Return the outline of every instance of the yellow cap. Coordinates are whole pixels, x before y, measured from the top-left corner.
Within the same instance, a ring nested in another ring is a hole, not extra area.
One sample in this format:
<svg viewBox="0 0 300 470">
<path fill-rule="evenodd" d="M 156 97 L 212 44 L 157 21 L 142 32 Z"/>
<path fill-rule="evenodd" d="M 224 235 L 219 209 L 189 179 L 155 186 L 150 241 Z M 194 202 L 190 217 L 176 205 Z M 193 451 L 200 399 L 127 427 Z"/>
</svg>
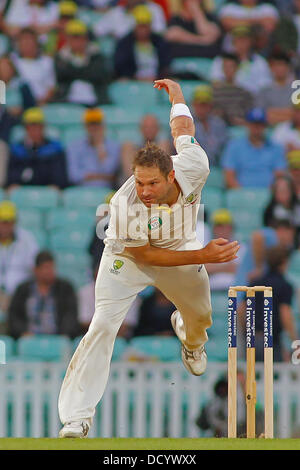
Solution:
<svg viewBox="0 0 300 470">
<path fill-rule="evenodd" d="M 45 122 L 45 117 L 44 113 L 41 108 L 35 107 L 34 107 L 27 109 L 23 114 L 23 118 L 22 116 L 23 123 L 28 124 L 41 124 Z"/>
<path fill-rule="evenodd" d="M 212 102 L 213 98 L 213 91 L 211 86 L 207 85 L 200 85 L 194 90 L 193 97 L 193 101 L 201 103 L 208 103 Z"/>
<path fill-rule="evenodd" d="M 298 103 L 293 103 L 293 108 L 297 110 L 300 110 L 300 102 Z"/>
<path fill-rule="evenodd" d="M 287 153 L 287 157 L 288 163 L 290 169 L 300 169 L 300 149 L 295 149 L 297 150 L 293 150 Z"/>
<path fill-rule="evenodd" d="M 17 216 L 17 212 L 15 204 L 10 201 L 5 200 L 0 203 L 0 221 L 4 221 L 8 222 L 15 221 Z"/>
<path fill-rule="evenodd" d="M 102 122 L 104 118 L 104 114 L 102 110 L 100 109 L 94 108 L 92 109 L 88 109 L 84 112 L 83 119 L 84 123 L 100 123 Z"/>
<path fill-rule="evenodd" d="M 252 31 L 251 27 L 244 25 L 245 26 L 240 25 L 235 27 L 231 30 L 231 33 L 233 37 L 247 37 L 245 36 L 251 37 L 252 35 Z"/>
<path fill-rule="evenodd" d="M 219 209 L 212 213 L 212 223 L 215 225 L 221 225 L 228 224 L 232 225 L 233 221 L 232 215 L 231 214 L 229 210 L 225 209 Z"/>
<path fill-rule="evenodd" d="M 59 12 L 60 16 L 70 16 L 70 17 L 74 16 L 77 12 L 78 8 L 75 2 L 74 2 L 70 0 L 66 0 L 59 3 Z"/>
<path fill-rule="evenodd" d="M 132 10 L 132 14 L 134 17 L 137 25 L 138 24 L 151 24 L 152 20 L 152 14 L 150 10 L 144 5 L 138 5 Z"/>
<path fill-rule="evenodd" d="M 82 36 L 87 34 L 87 28 L 86 24 L 81 21 L 77 19 L 71 19 L 67 24 L 65 30 L 66 34 L 72 36 Z"/>
</svg>

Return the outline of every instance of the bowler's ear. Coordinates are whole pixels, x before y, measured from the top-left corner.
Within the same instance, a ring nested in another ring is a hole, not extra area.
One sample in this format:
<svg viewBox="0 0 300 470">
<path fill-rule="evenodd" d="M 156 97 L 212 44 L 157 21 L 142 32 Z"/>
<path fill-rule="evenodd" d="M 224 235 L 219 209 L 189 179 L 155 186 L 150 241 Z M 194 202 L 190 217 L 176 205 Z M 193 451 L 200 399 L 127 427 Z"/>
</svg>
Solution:
<svg viewBox="0 0 300 470">
<path fill-rule="evenodd" d="M 175 179 L 175 171 L 174 169 L 170 171 L 168 175 L 168 181 L 169 183 L 173 183 Z"/>
</svg>

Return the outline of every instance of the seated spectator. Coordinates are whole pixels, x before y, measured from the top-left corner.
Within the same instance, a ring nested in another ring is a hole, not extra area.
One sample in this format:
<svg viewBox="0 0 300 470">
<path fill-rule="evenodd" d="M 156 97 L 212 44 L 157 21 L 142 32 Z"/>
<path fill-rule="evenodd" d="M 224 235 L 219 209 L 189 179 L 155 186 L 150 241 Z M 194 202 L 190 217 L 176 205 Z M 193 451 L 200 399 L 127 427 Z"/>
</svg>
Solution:
<svg viewBox="0 0 300 470">
<path fill-rule="evenodd" d="M 259 25 L 270 35 L 274 30 L 279 20 L 279 15 L 277 9 L 273 6 L 266 2 L 258 2 L 258 0 L 239 0 L 235 3 L 231 2 L 226 2 L 227 4 L 222 7 L 218 16 L 221 23 L 225 31 L 230 34 L 235 27 L 240 26 L 246 26 L 251 27 Z M 225 46 L 230 47 L 230 39 L 227 35 L 225 42 Z"/>
<path fill-rule="evenodd" d="M 157 289 L 150 296 L 145 298 L 141 304 L 138 321 L 132 336 L 160 335 L 165 336 L 173 336 L 174 332 L 170 320 L 171 315 L 176 309 L 172 303 Z"/>
<path fill-rule="evenodd" d="M 286 274 L 289 257 L 289 252 L 285 247 L 276 246 L 269 249 L 266 254 L 267 269 L 264 275 L 254 279 L 251 283 L 252 286 L 259 285 L 269 286 L 273 288 L 273 347 L 274 361 L 279 362 L 285 360 L 290 362 L 290 357 L 291 351 L 284 351 L 283 334 L 287 336 L 291 342 L 298 338 L 292 307 L 292 300 L 294 291 L 292 285 L 287 281 Z M 255 334 L 256 361 L 264 361 L 264 327 L 263 316 L 259 315 L 256 317 Z M 263 293 L 256 293 L 256 308 L 258 312 L 263 310 Z"/>
<path fill-rule="evenodd" d="M 11 134 L 13 127 L 19 123 L 19 118 L 15 116 L 10 112 L 8 110 L 6 106 L 0 103 L 0 140 L 2 140 L 7 143 L 9 142 L 11 135 Z"/>
<path fill-rule="evenodd" d="M 10 113 L 17 116 L 21 114 L 25 108 L 26 109 L 35 106 L 35 100 L 31 91 L 30 87 L 22 77 L 20 77 L 11 59 L 7 56 L 2 56 L 0 59 L 0 79 L 5 83 L 6 91 L 6 99 L 11 92 L 15 94 L 15 98 L 16 102 L 11 104 L 7 99 L 6 104 L 8 108 Z"/>
<path fill-rule="evenodd" d="M 10 144 L 10 150 L 6 186 L 10 188 L 17 185 L 49 185 L 64 189 L 67 185 L 67 172 L 64 152 L 60 142 L 51 140 L 45 136 L 45 119 L 43 111 L 39 108 L 30 108 L 23 113 L 23 122 L 25 129 L 25 137 L 21 142 Z"/>
<path fill-rule="evenodd" d="M 145 5 L 151 11 L 152 19 L 152 32 L 158 34 L 162 34 L 166 28 L 166 22 L 163 9 L 156 3 L 152 1 L 136 0 L 124 0 L 122 3 L 109 9 L 95 25 L 93 31 L 96 36 L 105 36 L 109 35 L 119 39 L 132 32 L 135 26 L 135 20 L 132 14 L 133 9 L 138 5 Z"/>
<path fill-rule="evenodd" d="M 300 201 L 300 149 L 298 150 L 294 150 L 287 153 L 287 157 L 289 172 L 289 174 L 292 179 L 294 185 L 295 191 L 298 201 Z"/>
<path fill-rule="evenodd" d="M 83 119 L 86 131 L 86 135 L 83 139 L 76 141 L 70 143 L 67 148 L 67 157 L 69 177 L 72 184 L 88 186 L 93 186 L 111 188 L 115 185 L 116 176 L 119 169 L 121 156 L 120 155 L 121 149 L 119 143 L 114 140 L 108 139 L 105 134 L 104 113 L 99 109 L 88 109 L 84 114 Z"/>
<path fill-rule="evenodd" d="M 92 106 L 100 104 L 108 103 L 108 99 L 107 88 L 111 75 L 106 58 L 99 52 L 99 48 L 89 40 L 87 26 L 79 20 L 74 19 L 68 22 L 66 26 L 67 44 L 57 54 L 55 58 L 55 67 L 58 86 L 58 99 L 70 102 L 83 104 Z"/>
<path fill-rule="evenodd" d="M 156 143 L 168 153 L 171 153 L 171 144 L 169 140 L 165 138 L 161 135 L 161 127 L 159 122 L 156 116 L 151 114 L 145 114 L 141 120 L 140 125 L 140 141 L 136 144 L 129 141 L 124 143 L 122 146 L 122 173 L 121 177 L 123 181 L 132 175 L 132 171 L 131 166 L 133 157 L 138 148 L 144 146 L 148 142 Z"/>
<path fill-rule="evenodd" d="M 67 44 L 67 38 L 65 30 L 67 24 L 70 20 L 75 19 L 78 9 L 76 3 L 71 0 L 64 0 L 59 3 L 59 17 L 56 26 L 48 33 L 46 42 L 44 48 L 44 52 L 52 56 L 56 54 L 59 50 Z"/>
<path fill-rule="evenodd" d="M 14 204 L 9 201 L 2 201 L 0 204 L 0 263 L 1 267 L 0 278 L 0 292 L 1 304 L 0 309 L 5 315 L 11 296 L 19 283 L 23 282 L 31 273 L 34 264 L 34 260 L 38 250 L 38 246 L 32 234 L 29 232 L 17 226 L 17 210 Z"/>
<path fill-rule="evenodd" d="M 6 143 L 2 140 L 0 140 L 0 187 L 2 187 L 5 185 L 7 176 L 8 155 L 8 147 Z"/>
<path fill-rule="evenodd" d="M 242 242 L 240 245 L 239 255 L 237 259 L 226 263 L 216 264 L 206 264 L 206 268 L 209 275 L 210 283 L 211 290 L 225 290 L 233 284 L 240 259 L 242 258 L 245 250 L 245 246 Z M 226 209 L 219 209 L 214 212 L 211 217 L 212 227 L 212 239 L 223 238 L 231 242 L 235 240 L 233 219 L 231 213 Z"/>
<path fill-rule="evenodd" d="M 247 90 L 236 84 L 236 77 L 239 65 L 239 60 L 236 54 L 224 53 L 222 56 L 222 65 L 224 77 L 224 80 L 214 83 L 213 90 L 213 109 L 214 113 L 221 117 L 228 125 L 234 126 L 244 124 L 244 119 L 245 115 L 253 106 L 253 97 Z"/>
<path fill-rule="evenodd" d="M 71 284 L 67 281 L 62 279 L 57 276 L 54 258 L 51 253 L 43 251 L 36 256 L 34 272 L 32 277 L 19 285 L 13 295 L 8 312 L 8 334 L 15 338 L 27 335 L 50 334 L 57 334 L 69 336 L 71 338 L 76 337 L 80 332 L 78 320 L 78 308 L 76 294 Z"/>
<path fill-rule="evenodd" d="M 19 33 L 17 41 L 17 53 L 13 52 L 12 55 L 12 59 L 19 75 L 29 86 L 31 90 L 36 103 L 40 106 L 47 104 L 53 98 L 56 86 L 53 60 L 51 57 L 44 55 L 40 52 L 37 36 L 33 30 L 26 28 Z"/>
<path fill-rule="evenodd" d="M 150 10 L 144 5 L 140 5 L 133 9 L 132 14 L 135 19 L 136 23 L 134 30 L 124 37 L 119 40 L 116 45 L 114 60 L 114 65 L 115 73 L 117 78 L 126 78 L 139 80 L 152 81 L 162 76 L 167 76 L 170 62 L 169 48 L 164 39 L 159 35 L 152 32 L 152 15 Z"/>
<path fill-rule="evenodd" d="M 291 251 L 295 248 L 295 226 L 287 219 L 278 220 L 274 219 L 272 223 L 269 227 L 265 227 L 253 233 L 250 240 L 240 261 L 236 274 L 234 285 L 250 285 L 253 281 L 255 279 L 265 274 L 267 265 L 266 264 L 266 251 L 270 248 L 279 245 Z"/>
<path fill-rule="evenodd" d="M 258 93 L 263 88 L 271 84 L 272 80 L 271 73 L 267 61 L 261 56 L 253 51 L 253 39 L 252 30 L 245 26 L 243 27 L 238 27 L 232 30 L 233 42 L 233 52 L 238 56 L 239 62 L 239 67 L 236 75 L 235 84 L 244 88 L 254 95 Z M 211 72 L 211 82 L 217 82 L 224 81 L 225 78 L 223 66 L 223 60 L 222 56 L 217 56 L 213 62 Z"/>
<path fill-rule="evenodd" d="M 171 49 L 171 54 L 172 58 L 181 57 L 202 57 L 213 58 L 220 52 L 221 44 L 221 30 L 210 14 L 206 14 L 198 0 L 181 0 L 181 7 L 178 15 L 171 16 L 165 36 L 166 40 L 170 43 Z"/>
<path fill-rule="evenodd" d="M 297 228 L 298 232 L 300 229 L 300 201 L 298 199 L 294 183 L 291 177 L 287 175 L 281 175 L 276 178 L 272 186 L 272 190 L 271 199 L 268 205 L 265 209 L 263 219 L 265 226 L 271 226 L 274 219 L 280 220 L 281 219 L 289 219 L 293 225 Z"/>
<path fill-rule="evenodd" d="M 20 33 L 21 29 L 26 28 L 31 28 L 39 35 L 47 33 L 55 26 L 58 16 L 58 10 L 56 1 L 40 0 L 28 0 L 24 1 L 16 0 L 11 0 L 8 10 L 5 16 L 6 31 L 9 35 L 14 36 Z"/>
<path fill-rule="evenodd" d="M 211 165 L 215 165 L 217 164 L 222 151 L 228 137 L 226 123 L 212 112 L 213 106 L 213 92 L 211 87 L 207 85 L 200 85 L 194 90 L 192 101 L 192 109 L 195 127 L 195 137 L 207 154 Z"/>
<path fill-rule="evenodd" d="M 265 112 L 259 108 L 253 108 L 246 116 L 248 135 L 244 137 L 238 137 L 230 140 L 223 153 L 221 161 L 224 172 L 224 176 L 227 188 L 251 187 L 262 188 L 267 188 L 271 186 L 275 177 L 283 173 L 287 166 L 286 160 L 282 146 L 272 142 L 264 135 L 267 122 Z"/>
<path fill-rule="evenodd" d="M 291 106 L 291 115 L 290 120 L 279 124 L 275 127 L 274 131 L 272 134 L 272 141 L 283 146 L 286 152 L 294 150 L 300 149 L 300 104 Z"/>
<path fill-rule="evenodd" d="M 294 79 L 289 57 L 285 54 L 281 54 L 273 54 L 269 59 L 270 69 L 272 73 L 272 83 L 261 89 L 257 96 L 257 105 L 266 110 L 268 123 L 273 126 L 281 122 L 290 120 L 291 116 L 291 95 L 292 83 Z"/>
</svg>

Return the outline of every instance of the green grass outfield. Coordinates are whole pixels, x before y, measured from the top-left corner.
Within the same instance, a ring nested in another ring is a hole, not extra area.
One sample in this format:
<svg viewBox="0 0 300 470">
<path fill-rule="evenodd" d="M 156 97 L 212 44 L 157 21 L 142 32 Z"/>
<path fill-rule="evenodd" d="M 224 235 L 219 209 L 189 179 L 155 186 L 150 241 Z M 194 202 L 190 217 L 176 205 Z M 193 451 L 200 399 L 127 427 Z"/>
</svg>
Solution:
<svg viewBox="0 0 300 470">
<path fill-rule="evenodd" d="M 229 439 L 223 438 L 217 439 L 213 438 L 185 439 L 158 438 L 140 439 L 134 438 L 130 439 L 124 438 L 103 439 L 99 438 L 95 439 L 90 438 L 84 439 L 64 439 L 42 438 L 0 438 L 0 450 L 300 450 L 300 439 Z"/>
</svg>

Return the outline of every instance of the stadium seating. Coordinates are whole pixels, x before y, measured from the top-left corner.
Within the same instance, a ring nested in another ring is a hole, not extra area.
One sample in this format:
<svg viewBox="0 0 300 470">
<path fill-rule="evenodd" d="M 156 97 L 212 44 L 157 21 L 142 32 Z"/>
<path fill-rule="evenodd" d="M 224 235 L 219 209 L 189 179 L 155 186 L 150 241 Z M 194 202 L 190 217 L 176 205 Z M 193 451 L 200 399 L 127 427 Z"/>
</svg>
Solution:
<svg viewBox="0 0 300 470">
<path fill-rule="evenodd" d="M 167 361 L 175 361 L 180 359 L 180 343 L 177 338 L 173 337 L 147 336 L 139 336 L 131 339 L 130 344 L 130 349 L 132 349 L 132 354 L 133 358 L 136 352 L 137 358 L 141 358 L 154 360 Z"/>
<path fill-rule="evenodd" d="M 18 355 L 19 359 L 31 361 L 42 361 L 49 362 L 66 361 L 70 359 L 71 349 L 70 340 L 66 337 L 59 335 L 37 335 L 33 336 L 20 338 L 17 343 L 18 349 Z"/>
<path fill-rule="evenodd" d="M 31 230 L 43 230 L 44 224 L 44 218 L 43 213 L 41 210 L 37 209 L 22 209 L 18 214 L 18 225 L 23 228 Z"/>
<path fill-rule="evenodd" d="M 210 169 L 210 173 L 208 177 L 206 182 L 206 186 L 213 187 L 220 189 L 224 189 L 224 178 L 222 169 L 217 167 L 211 167 Z"/>
<path fill-rule="evenodd" d="M 9 49 L 9 40 L 7 36 L 2 34 L 0 34 L 0 56 L 4 55 Z"/>
<path fill-rule="evenodd" d="M 112 83 L 109 88 L 109 94 L 112 101 L 115 105 L 127 107 L 126 112 L 131 108 L 133 103 L 139 107 L 146 109 L 154 103 L 157 99 L 157 90 L 156 90 L 146 82 L 132 81 L 121 81 Z"/>
<path fill-rule="evenodd" d="M 177 72 L 182 73 L 186 72 L 190 72 L 197 76 L 201 80 L 208 80 L 210 79 L 212 63 L 213 60 L 208 58 L 185 57 L 183 58 L 177 58 L 172 61 L 171 66 L 172 71 L 176 73 Z"/>
<path fill-rule="evenodd" d="M 53 208 L 57 206 L 59 202 L 60 194 L 56 189 L 48 187 L 42 186 L 25 186 L 14 189 L 10 192 L 10 200 L 16 204 L 19 209 L 26 209 L 33 208 L 47 210 Z"/>
<path fill-rule="evenodd" d="M 82 228 L 74 228 L 64 227 L 66 228 L 56 230 L 50 233 L 49 238 L 49 244 L 52 250 L 57 250 L 62 249 L 66 250 L 71 249 L 86 250 L 91 240 L 92 234 L 89 230 L 82 230 Z"/>
<path fill-rule="evenodd" d="M 79 209 L 88 208 L 96 211 L 99 204 L 105 203 L 107 196 L 111 193 L 111 189 L 102 188 L 90 187 L 71 187 L 66 189 L 65 189 L 62 196 L 63 200 L 63 205 L 67 208 L 73 208 Z"/>
<path fill-rule="evenodd" d="M 293 284 L 297 287 L 299 287 L 300 283 L 300 250 L 298 249 L 297 251 L 293 252 L 289 261 L 288 270 L 288 277 Z"/>
<path fill-rule="evenodd" d="M 202 192 L 201 203 L 205 205 L 205 209 L 207 212 L 210 217 L 214 211 L 225 206 L 224 195 L 221 189 L 220 189 L 213 187 L 205 186 Z"/>
<path fill-rule="evenodd" d="M 0 366 L 1 364 L 1 360 L 5 358 L 5 362 L 9 361 L 11 358 L 15 356 L 16 352 L 16 346 L 15 341 L 12 337 L 5 335 L 0 335 Z"/>
<path fill-rule="evenodd" d="M 45 114 L 46 121 L 48 125 L 52 125 L 56 127 L 63 128 L 66 126 L 79 124 L 82 123 L 82 118 L 85 108 L 80 105 L 68 103 L 54 103 L 46 105 L 42 108 Z"/>
<path fill-rule="evenodd" d="M 66 227 L 71 228 L 83 228 L 87 230 L 91 229 L 96 223 L 95 210 L 90 210 L 82 209 L 78 210 L 74 208 L 64 208 L 61 207 L 50 210 L 48 213 L 47 216 L 46 226 L 49 231 L 59 229 Z"/>
<path fill-rule="evenodd" d="M 226 191 L 225 195 L 226 205 L 229 210 L 238 209 L 247 209 L 252 212 L 254 208 L 261 211 L 265 208 L 269 201 L 270 197 L 270 193 L 268 189 L 257 188 L 253 189 L 244 188 L 232 189 Z"/>
</svg>

